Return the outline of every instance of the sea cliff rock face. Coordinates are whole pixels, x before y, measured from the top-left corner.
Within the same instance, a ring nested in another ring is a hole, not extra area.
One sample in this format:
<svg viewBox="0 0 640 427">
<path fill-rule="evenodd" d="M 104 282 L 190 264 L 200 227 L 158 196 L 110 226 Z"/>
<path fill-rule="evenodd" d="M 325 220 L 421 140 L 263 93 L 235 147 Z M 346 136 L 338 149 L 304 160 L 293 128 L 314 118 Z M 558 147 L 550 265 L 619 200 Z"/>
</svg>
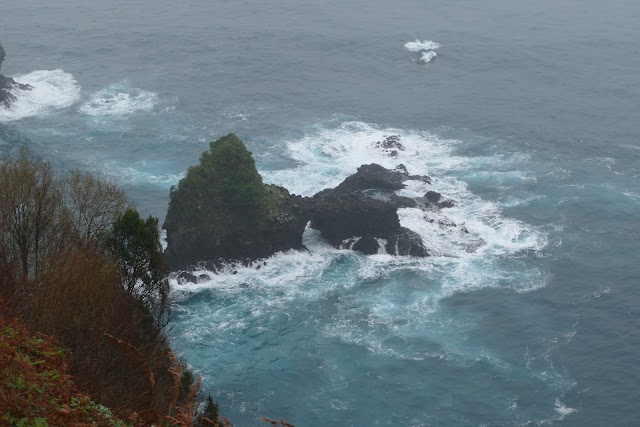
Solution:
<svg viewBox="0 0 640 427">
<path fill-rule="evenodd" d="M 208 229 L 196 230 L 192 233 L 185 233 L 184 226 L 180 221 L 168 215 L 164 227 L 167 232 L 167 241 L 168 245 L 165 255 L 170 266 L 175 270 L 193 266 L 204 261 L 208 268 L 216 268 L 221 262 L 238 262 L 247 264 L 257 259 L 268 257 L 279 251 L 294 249 L 306 249 L 302 243 L 302 235 L 307 223 L 301 196 L 291 195 L 285 188 L 269 185 L 267 190 L 276 202 L 268 215 L 257 221 L 247 216 L 237 215 L 225 222 L 224 227 L 219 230 Z M 217 212 L 211 211 L 213 217 Z"/>
<path fill-rule="evenodd" d="M 4 77 L 1 73 L 1 67 L 6 55 L 6 54 L 1 44 L 0 45 L 0 106 L 7 108 L 16 100 L 15 96 L 11 92 L 12 90 L 16 89 L 25 90 L 29 90 L 33 88 L 29 85 L 21 84 L 17 82 L 11 78 Z"/>
</svg>

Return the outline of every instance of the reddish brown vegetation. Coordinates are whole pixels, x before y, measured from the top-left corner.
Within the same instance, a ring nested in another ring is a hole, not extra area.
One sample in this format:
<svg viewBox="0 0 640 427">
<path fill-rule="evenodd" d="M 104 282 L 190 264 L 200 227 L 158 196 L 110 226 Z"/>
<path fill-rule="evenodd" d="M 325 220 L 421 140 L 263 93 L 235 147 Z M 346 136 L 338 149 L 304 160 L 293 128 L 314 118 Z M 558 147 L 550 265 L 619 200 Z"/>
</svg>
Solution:
<svg viewBox="0 0 640 427">
<path fill-rule="evenodd" d="M 125 197 L 113 185 L 103 183 L 92 177 L 75 173 L 70 178 L 57 180 L 47 163 L 33 158 L 24 151 L 17 160 L 0 165 L 0 253 L 0 312 L 21 318 L 29 328 L 52 337 L 65 349 L 65 359 L 45 360 L 43 364 L 53 363 L 62 374 L 60 384 L 49 384 L 63 406 L 71 396 L 69 374 L 76 387 L 94 400 L 111 408 L 117 416 L 136 425 L 192 426 L 219 425 L 218 419 L 209 420 L 197 413 L 200 387 L 199 381 L 186 373 L 173 355 L 162 331 L 168 307 L 166 278 L 156 272 L 164 271 L 156 251 L 157 241 L 132 247 L 125 245 L 115 253 L 109 234 L 116 224 L 128 215 L 132 237 L 121 234 L 119 238 L 132 242 L 141 235 L 151 241 L 158 221 L 150 218 L 145 223 L 134 210 L 126 209 Z M 0 384 L 0 392 L 4 403 L 20 414 L 31 397 L 19 395 L 5 384 Z M 144 285 L 134 291 L 124 286 L 127 263 L 122 259 L 135 260 L 135 275 L 128 278 Z M 66 407 L 62 406 L 62 413 L 47 407 L 43 410 L 53 425 L 73 425 L 70 418 L 62 423 L 57 417 L 65 417 Z M 24 332 L 0 350 L 13 353 L 4 356 L 17 360 Z M 153 259 L 156 264 L 145 264 L 145 259 Z M 154 272 L 146 275 L 150 265 Z"/>
<path fill-rule="evenodd" d="M 104 409 L 93 403 L 89 397 L 79 392 L 70 380 L 63 351 L 56 346 L 52 338 L 39 334 L 31 334 L 19 320 L 0 316 L 0 425 L 20 425 L 21 421 L 30 426 L 38 420 L 45 420 L 51 425 L 85 425 L 110 426 L 117 425 L 116 420 Z M 0 308 L 4 308 L 4 303 L 0 302 Z"/>
<path fill-rule="evenodd" d="M 0 425 L 11 425 L 122 426 L 126 424 L 114 417 L 109 409 L 95 403 L 89 396 L 79 392 L 68 373 L 66 352 L 57 345 L 54 339 L 43 334 L 31 334 L 21 320 L 0 316 Z M 187 396 L 180 396 L 182 368 L 172 353 L 166 355 L 173 365 L 169 369 L 173 379 L 173 392 L 170 402 L 169 414 L 159 411 L 156 404 L 158 400 L 155 377 L 142 352 L 134 346 L 106 333 L 107 338 L 133 356 L 146 376 L 147 388 L 138 401 L 143 403 L 140 412 L 129 413 L 127 424 L 137 426 L 193 427 L 197 426 L 232 427 L 225 418 L 221 421 L 209 419 L 198 414 L 198 406 L 199 380 L 191 386 Z M 7 312 L 4 302 L 0 300 L 0 312 Z"/>
</svg>

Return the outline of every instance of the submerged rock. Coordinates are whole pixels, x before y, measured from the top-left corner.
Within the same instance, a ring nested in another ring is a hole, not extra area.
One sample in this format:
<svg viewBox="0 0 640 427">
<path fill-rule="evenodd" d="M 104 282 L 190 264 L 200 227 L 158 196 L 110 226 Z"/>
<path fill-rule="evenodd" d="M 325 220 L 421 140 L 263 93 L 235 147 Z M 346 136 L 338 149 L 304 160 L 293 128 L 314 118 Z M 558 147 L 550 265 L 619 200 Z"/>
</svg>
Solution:
<svg viewBox="0 0 640 427">
<path fill-rule="evenodd" d="M 188 283 L 198 283 L 198 277 L 191 273 L 186 271 L 182 271 L 176 276 L 176 280 L 181 284 Z"/>
<path fill-rule="evenodd" d="M 442 199 L 442 195 L 440 193 L 433 191 L 429 191 L 424 195 L 423 200 L 425 201 L 426 205 L 430 205 L 434 206 L 438 208 L 450 208 L 455 206 L 455 204 L 452 200 L 446 199 Z"/>
<path fill-rule="evenodd" d="M 404 151 L 405 148 L 400 141 L 401 138 L 400 135 L 393 135 L 389 136 L 386 136 L 384 140 L 375 142 L 374 145 L 376 147 L 384 150 L 389 156 L 393 157 L 397 157 L 400 151 Z"/>
<path fill-rule="evenodd" d="M 433 203 L 435 203 L 439 202 L 441 198 L 441 194 L 437 192 L 433 191 L 428 191 L 425 195 L 424 197 L 429 201 Z"/>
</svg>

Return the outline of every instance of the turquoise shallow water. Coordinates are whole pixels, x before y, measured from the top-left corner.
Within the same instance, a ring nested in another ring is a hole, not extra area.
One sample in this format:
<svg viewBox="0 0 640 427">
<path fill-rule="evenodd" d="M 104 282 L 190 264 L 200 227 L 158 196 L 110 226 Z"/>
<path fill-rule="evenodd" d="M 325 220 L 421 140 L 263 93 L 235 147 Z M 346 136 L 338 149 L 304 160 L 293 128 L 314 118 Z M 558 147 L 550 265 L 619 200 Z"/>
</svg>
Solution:
<svg viewBox="0 0 640 427">
<path fill-rule="evenodd" d="M 164 0 L 91 4 L 71 0 L 57 3 L 4 1 L 0 9 L 0 38 L 8 54 L 2 72 L 36 86 L 11 112 L 0 111 L 0 150 L 4 155 L 23 142 L 62 169 L 78 167 L 100 173 L 121 184 L 142 211 L 164 217 L 170 189 L 213 139 L 232 130 L 247 142 L 265 179 L 305 195 L 336 184 L 363 163 L 405 164 L 412 173 L 428 173 L 435 181 L 431 187 L 459 203 L 430 218 L 464 223 L 469 235 L 437 227 L 411 208 L 399 211 L 403 224 L 419 232 L 436 256 L 423 260 L 367 257 L 329 247 L 312 229 L 304 234 L 310 253 L 280 253 L 259 270 L 242 269 L 190 287 L 174 283 L 176 304 L 171 336 L 176 348 L 200 374 L 236 426 L 259 425 L 258 417 L 282 418 L 300 426 L 343 425 L 477 426 L 544 425 L 639 425 L 637 355 L 640 350 L 638 236 L 640 144 L 639 7 L 635 2 L 545 1 L 522 5 L 500 0 L 481 2 L 323 2 L 207 2 L 195 0 L 179 5 Z M 407 149 L 394 161 L 371 145 L 388 134 L 400 134 Z M 404 47 L 417 39 L 439 43 L 431 62 L 419 62 L 423 54 Z M 421 195 L 428 187 L 411 182 L 403 195 Z"/>
</svg>

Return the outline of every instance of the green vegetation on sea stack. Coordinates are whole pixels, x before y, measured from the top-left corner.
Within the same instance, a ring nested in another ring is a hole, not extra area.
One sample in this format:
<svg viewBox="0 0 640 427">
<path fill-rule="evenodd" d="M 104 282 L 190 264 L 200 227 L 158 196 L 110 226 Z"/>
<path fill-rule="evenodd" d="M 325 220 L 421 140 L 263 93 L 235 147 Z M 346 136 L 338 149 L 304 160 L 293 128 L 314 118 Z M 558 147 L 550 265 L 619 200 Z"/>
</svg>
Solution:
<svg viewBox="0 0 640 427">
<path fill-rule="evenodd" d="M 210 149 L 202 154 L 199 165 L 190 167 L 185 178 L 181 180 L 177 188 L 172 187 L 166 225 L 171 226 L 171 219 L 180 217 L 181 225 L 176 231 L 173 238 L 177 239 L 195 232 L 203 232 L 207 234 L 224 234 L 225 225 L 233 220 L 234 216 L 241 215 L 243 220 L 258 221 L 265 199 L 264 185 L 250 153 L 240 139 L 232 133 L 210 144 Z"/>
<path fill-rule="evenodd" d="M 306 221 L 300 213 L 304 207 L 300 197 L 293 196 L 284 188 L 263 183 L 250 152 L 236 135 L 229 134 L 211 143 L 209 149 L 202 154 L 199 165 L 190 167 L 185 177 L 171 190 L 169 207 L 164 227 L 167 232 L 168 249 L 165 256 L 173 268 L 183 268 L 201 261 L 232 260 L 244 260 L 272 255 L 276 251 L 302 247 L 301 239 Z"/>
</svg>

